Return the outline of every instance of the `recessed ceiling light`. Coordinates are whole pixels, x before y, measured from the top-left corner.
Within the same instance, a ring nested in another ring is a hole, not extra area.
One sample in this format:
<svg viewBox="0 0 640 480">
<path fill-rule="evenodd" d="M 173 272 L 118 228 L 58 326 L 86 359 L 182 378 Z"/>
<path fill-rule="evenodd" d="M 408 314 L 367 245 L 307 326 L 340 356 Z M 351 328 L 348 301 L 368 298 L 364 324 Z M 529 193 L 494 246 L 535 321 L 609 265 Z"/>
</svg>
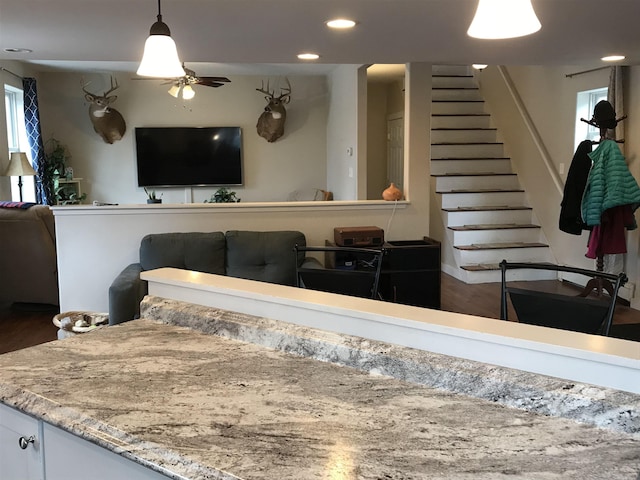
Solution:
<svg viewBox="0 0 640 480">
<path fill-rule="evenodd" d="M 612 55 L 610 56 L 606 56 L 601 58 L 602 61 L 611 62 L 620 61 L 625 59 L 625 56 L 621 55 Z"/>
<path fill-rule="evenodd" d="M 350 19 L 338 18 L 339 19 L 334 19 L 326 22 L 326 25 L 331 28 L 338 29 L 346 29 L 353 28 L 356 24 L 356 22 Z"/>
<path fill-rule="evenodd" d="M 302 53 L 297 55 L 298 59 L 305 60 L 317 60 L 319 57 L 319 55 L 314 53 Z"/>
<path fill-rule="evenodd" d="M 26 48 L 18 48 L 8 47 L 3 49 L 5 50 L 3 51 L 10 53 L 31 53 L 34 51 L 33 50 Z"/>
<path fill-rule="evenodd" d="M 479 70 L 481 70 L 485 69 L 488 65 L 484 64 L 472 64 L 472 68 Z"/>
</svg>

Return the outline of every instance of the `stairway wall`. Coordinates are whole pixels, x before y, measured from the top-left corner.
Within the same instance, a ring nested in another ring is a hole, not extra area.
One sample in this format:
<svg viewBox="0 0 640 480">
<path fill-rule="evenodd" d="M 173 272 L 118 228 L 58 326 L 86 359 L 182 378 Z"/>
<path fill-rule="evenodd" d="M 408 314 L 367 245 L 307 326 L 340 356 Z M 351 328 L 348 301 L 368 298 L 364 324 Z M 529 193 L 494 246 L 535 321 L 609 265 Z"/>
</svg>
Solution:
<svg viewBox="0 0 640 480">
<path fill-rule="evenodd" d="M 584 257 L 588 236 L 586 232 L 579 237 L 559 231 L 558 222 L 562 192 L 552 184 L 553 172 L 549 171 L 538 148 L 531 140 L 531 135 L 524 125 L 521 116 L 513 102 L 497 67 L 490 67 L 476 75 L 493 121 L 498 128 L 512 159 L 512 165 L 529 196 L 530 201 L 544 230 L 553 253 L 559 263 L 585 268 L 595 268 L 594 261 Z M 533 123 L 552 166 L 559 173 L 560 163 L 564 163 L 564 173 L 559 175 L 563 185 L 575 150 L 574 135 L 576 100 L 577 92 L 607 86 L 609 73 L 607 69 L 569 78 L 567 74 L 586 70 L 590 67 L 550 67 L 512 66 L 505 69 Z M 626 132 L 625 153 L 632 174 L 639 180 L 640 164 L 638 157 L 640 150 L 640 136 L 633 133 L 640 130 L 640 67 L 629 68 L 626 97 L 628 119 L 624 121 Z M 629 252 L 626 256 L 625 270 L 631 280 L 621 293 L 623 297 L 629 299 L 633 308 L 640 308 L 640 303 L 634 297 L 635 285 L 638 281 L 638 230 L 627 233 L 627 247 Z"/>
</svg>

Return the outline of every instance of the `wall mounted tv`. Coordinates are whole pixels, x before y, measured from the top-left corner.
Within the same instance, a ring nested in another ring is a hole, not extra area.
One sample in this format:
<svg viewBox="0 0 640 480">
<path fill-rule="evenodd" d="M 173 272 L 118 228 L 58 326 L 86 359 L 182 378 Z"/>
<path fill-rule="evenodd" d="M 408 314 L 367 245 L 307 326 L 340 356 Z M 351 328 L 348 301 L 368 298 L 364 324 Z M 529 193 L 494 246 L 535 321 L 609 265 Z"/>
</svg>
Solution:
<svg viewBox="0 0 640 480">
<path fill-rule="evenodd" d="M 241 127 L 137 127 L 135 130 L 138 185 L 147 187 L 176 186 L 212 186 L 243 185 L 242 150 Z"/>
</svg>

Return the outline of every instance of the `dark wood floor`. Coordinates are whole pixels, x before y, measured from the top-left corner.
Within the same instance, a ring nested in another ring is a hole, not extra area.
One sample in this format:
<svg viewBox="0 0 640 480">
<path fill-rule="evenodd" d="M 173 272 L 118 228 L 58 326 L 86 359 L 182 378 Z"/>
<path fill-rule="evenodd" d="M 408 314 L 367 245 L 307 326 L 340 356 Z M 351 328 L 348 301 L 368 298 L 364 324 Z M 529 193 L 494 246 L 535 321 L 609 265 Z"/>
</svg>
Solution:
<svg viewBox="0 0 640 480">
<path fill-rule="evenodd" d="M 57 329 L 52 322 L 53 316 L 59 312 L 55 307 L 38 305 L 18 305 L 0 304 L 0 353 L 5 353 L 57 339 Z M 500 283 L 471 285 L 463 283 L 448 275 L 442 273 L 442 306 L 443 310 L 498 319 L 500 312 L 499 302 L 500 294 Z M 617 305 L 611 336 L 640 341 L 640 312 L 625 305 Z M 562 291 L 578 291 L 575 287 L 557 282 L 539 282 L 544 286 Z"/>
</svg>

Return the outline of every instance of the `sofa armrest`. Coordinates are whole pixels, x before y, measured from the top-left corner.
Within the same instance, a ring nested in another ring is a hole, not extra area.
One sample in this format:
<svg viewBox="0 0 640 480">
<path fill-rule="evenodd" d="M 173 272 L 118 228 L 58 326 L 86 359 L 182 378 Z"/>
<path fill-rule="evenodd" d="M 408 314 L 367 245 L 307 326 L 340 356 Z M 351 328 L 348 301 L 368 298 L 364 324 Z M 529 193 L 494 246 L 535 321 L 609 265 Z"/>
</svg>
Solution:
<svg viewBox="0 0 640 480">
<path fill-rule="evenodd" d="M 140 274 L 142 270 L 142 266 L 137 262 L 126 267 L 116 278 L 109 287 L 109 325 L 113 325 L 132 320 L 139 317 L 140 313 L 140 303 L 148 291 L 148 286 L 146 281 L 140 279 Z"/>
</svg>

